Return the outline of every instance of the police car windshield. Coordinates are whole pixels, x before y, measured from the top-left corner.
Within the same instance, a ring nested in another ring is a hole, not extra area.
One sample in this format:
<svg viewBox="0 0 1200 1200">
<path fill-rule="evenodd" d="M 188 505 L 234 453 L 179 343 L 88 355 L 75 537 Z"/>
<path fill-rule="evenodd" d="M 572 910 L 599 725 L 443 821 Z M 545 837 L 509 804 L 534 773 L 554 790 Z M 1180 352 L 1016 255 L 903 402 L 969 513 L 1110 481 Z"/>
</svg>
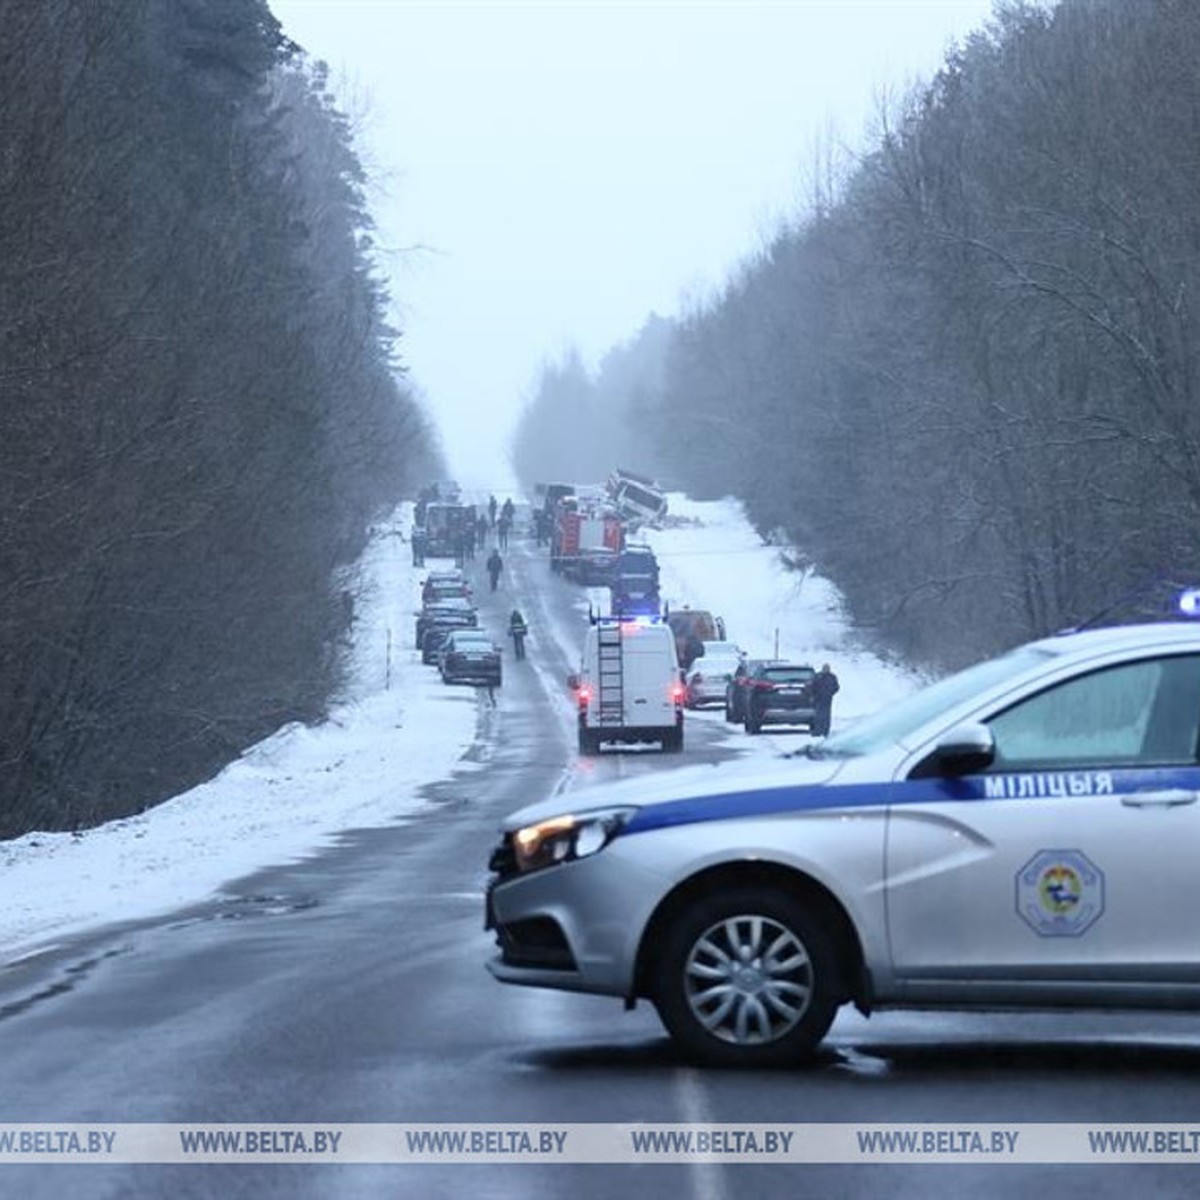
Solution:
<svg viewBox="0 0 1200 1200">
<path fill-rule="evenodd" d="M 843 733 L 828 738 L 822 745 L 812 747 L 812 757 L 851 757 L 870 753 L 901 742 L 941 713 L 950 711 L 973 696 L 1024 674 L 1054 656 L 1048 650 L 1026 646 L 1001 657 L 980 663 L 945 678 L 880 711 L 857 722 Z"/>
</svg>

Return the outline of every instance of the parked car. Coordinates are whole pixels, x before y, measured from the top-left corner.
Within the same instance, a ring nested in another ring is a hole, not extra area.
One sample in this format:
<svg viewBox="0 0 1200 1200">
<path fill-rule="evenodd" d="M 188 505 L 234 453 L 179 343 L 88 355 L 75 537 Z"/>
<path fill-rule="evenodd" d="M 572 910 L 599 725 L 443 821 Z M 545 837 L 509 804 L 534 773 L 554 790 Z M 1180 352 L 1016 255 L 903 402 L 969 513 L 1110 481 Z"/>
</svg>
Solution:
<svg viewBox="0 0 1200 1200">
<path fill-rule="evenodd" d="M 769 662 L 762 665 L 751 675 L 745 697 L 744 727 L 747 733 L 758 734 L 765 725 L 774 724 L 802 725 L 811 730 L 815 719 L 815 699 L 811 684 L 817 672 L 811 665 L 785 662 Z"/>
<path fill-rule="evenodd" d="M 452 597 L 424 606 L 418 615 L 416 620 L 414 640 L 417 647 L 422 649 L 425 631 L 434 623 L 452 624 L 456 623 L 461 626 L 476 626 L 478 622 L 477 613 L 471 601 L 464 597 Z M 460 615 L 462 619 L 455 621 Z"/>
<path fill-rule="evenodd" d="M 1085 631 L 1042 639 L 938 681 L 765 771 L 762 762 L 707 765 L 552 797 L 508 816 L 490 862 L 485 924 L 496 934 L 497 952 L 487 967 L 502 982 L 650 1001 L 687 1056 L 708 1064 L 743 1067 L 789 1064 L 810 1058 L 843 1003 L 867 1014 L 886 1009 L 1117 1008 L 1200 1011 L 1200 946 L 1193 917 L 1200 899 L 1200 626 L 1163 623 Z"/>
<path fill-rule="evenodd" d="M 704 653 L 695 659 L 690 670 L 685 673 L 685 705 L 693 709 L 712 704 L 725 705 L 727 687 L 744 656 L 740 648 L 733 643 L 725 641 L 712 641 L 702 643 Z"/>
<path fill-rule="evenodd" d="M 740 724 L 744 722 L 746 713 L 745 700 L 750 688 L 754 674 L 760 667 L 773 663 L 781 664 L 782 660 L 766 659 L 744 659 L 733 673 L 726 689 L 725 704 L 725 719 L 730 722 Z"/>
<path fill-rule="evenodd" d="M 444 599 L 457 598 L 470 599 L 473 590 L 461 570 L 455 569 L 447 571 L 431 572 L 422 583 L 422 605 L 434 603 Z"/>
<path fill-rule="evenodd" d="M 438 665 L 444 683 L 476 683 L 499 687 L 502 682 L 502 658 L 500 649 L 484 631 L 473 628 L 451 630 L 443 638 L 438 656 Z"/>
</svg>

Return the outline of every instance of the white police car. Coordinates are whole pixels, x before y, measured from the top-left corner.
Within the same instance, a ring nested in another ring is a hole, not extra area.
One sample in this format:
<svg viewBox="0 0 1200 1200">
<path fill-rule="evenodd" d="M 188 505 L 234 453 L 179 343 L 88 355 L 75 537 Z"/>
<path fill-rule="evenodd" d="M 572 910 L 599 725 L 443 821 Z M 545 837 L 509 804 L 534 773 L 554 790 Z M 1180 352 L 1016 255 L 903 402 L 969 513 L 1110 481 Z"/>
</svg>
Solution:
<svg viewBox="0 0 1200 1200">
<path fill-rule="evenodd" d="M 813 1051 L 845 1001 L 867 1012 L 882 1007 L 1069 1006 L 1200 1008 L 1200 758 L 1200 627 L 1163 623 L 1069 634 L 1038 641 L 949 677 L 757 777 L 737 765 L 694 768 L 581 793 L 573 810 L 559 797 L 511 815 L 493 859 L 487 918 L 501 950 L 488 969 L 505 982 L 653 1000 L 670 1033 L 700 1062 L 751 1065 L 797 1061 Z"/>
</svg>

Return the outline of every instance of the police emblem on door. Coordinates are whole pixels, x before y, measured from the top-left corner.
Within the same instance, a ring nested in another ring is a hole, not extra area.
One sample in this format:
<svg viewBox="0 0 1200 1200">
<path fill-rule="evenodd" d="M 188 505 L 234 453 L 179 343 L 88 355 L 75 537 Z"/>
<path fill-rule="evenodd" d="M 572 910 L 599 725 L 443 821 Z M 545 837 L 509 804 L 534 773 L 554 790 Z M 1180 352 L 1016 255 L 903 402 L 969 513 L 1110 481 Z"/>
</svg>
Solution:
<svg viewBox="0 0 1200 1200">
<path fill-rule="evenodd" d="M 1021 869 L 1016 878 L 1016 908 L 1019 916 L 1041 937 L 1078 936 L 1086 932 L 1102 914 L 1104 909 L 1104 875 L 1082 852 L 1074 850 L 1045 850 L 1039 852 Z"/>
</svg>

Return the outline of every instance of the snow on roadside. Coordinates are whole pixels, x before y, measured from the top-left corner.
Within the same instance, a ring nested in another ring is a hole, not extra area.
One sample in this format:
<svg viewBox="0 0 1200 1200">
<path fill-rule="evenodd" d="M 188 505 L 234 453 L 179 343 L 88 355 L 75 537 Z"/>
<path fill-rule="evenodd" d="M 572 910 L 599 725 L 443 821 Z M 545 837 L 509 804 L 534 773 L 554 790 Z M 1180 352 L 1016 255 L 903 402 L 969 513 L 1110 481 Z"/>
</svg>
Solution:
<svg viewBox="0 0 1200 1200">
<path fill-rule="evenodd" d="M 255 746 L 213 779 L 139 816 L 109 823 L 80 835 L 38 833 L 0 844 L 0 874 L 6 886 L 0 912 L 0 964 L 64 936 L 108 923 L 153 917 L 219 895 L 224 885 L 259 869 L 314 854 L 341 830 L 389 824 L 421 808 L 419 789 L 472 766 L 461 759 L 475 736 L 477 708 L 473 690 L 446 689 L 410 646 L 418 580 L 407 545 L 397 534 L 411 525 L 411 509 L 403 505 L 394 522 L 378 530 L 362 560 L 348 697 L 320 727 L 288 726 Z M 762 545 L 737 501 L 695 502 L 673 494 L 670 511 L 686 523 L 645 535 L 661 561 L 663 595 L 676 607 L 686 603 L 725 616 L 730 637 L 753 656 L 771 656 L 778 628 L 780 655 L 832 664 L 843 685 L 834 707 L 835 727 L 905 695 L 919 680 L 855 647 L 835 589 L 824 579 L 787 570 L 777 548 Z M 728 737 L 749 754 L 774 755 L 795 745 L 788 736 L 752 739 L 730 725 Z M 555 628 L 571 660 L 578 651 L 573 631 Z"/>
<path fill-rule="evenodd" d="M 460 761 L 475 734 L 477 709 L 474 690 L 448 689 L 410 646 L 421 569 L 413 569 L 408 544 L 398 534 L 411 526 L 411 505 L 405 505 L 374 536 L 361 562 L 350 676 L 346 698 L 320 726 L 289 725 L 253 747 L 214 778 L 138 816 L 114 821 L 80 835 L 36 833 L 0 844 L 0 865 L 5 901 L 0 907 L 0 962 L 9 961 L 53 939 L 107 923 L 147 918 L 213 897 L 229 882 L 259 869 L 314 854 L 340 830 L 393 823 L 423 806 L 417 790 L 470 765 Z"/>
<path fill-rule="evenodd" d="M 707 610 L 725 619 L 728 639 L 738 644 L 750 657 L 774 657 L 777 636 L 779 657 L 818 666 L 828 661 L 842 685 L 834 704 L 834 729 L 906 696 L 923 681 L 917 676 L 857 647 L 838 592 L 829 581 L 813 573 L 788 569 L 778 547 L 764 545 L 747 519 L 740 501 L 732 499 L 700 503 L 680 494 L 669 495 L 669 513 L 677 520 L 664 530 L 645 530 L 638 539 L 652 546 L 659 561 L 662 596 L 674 610 L 686 606 Z"/>
</svg>

